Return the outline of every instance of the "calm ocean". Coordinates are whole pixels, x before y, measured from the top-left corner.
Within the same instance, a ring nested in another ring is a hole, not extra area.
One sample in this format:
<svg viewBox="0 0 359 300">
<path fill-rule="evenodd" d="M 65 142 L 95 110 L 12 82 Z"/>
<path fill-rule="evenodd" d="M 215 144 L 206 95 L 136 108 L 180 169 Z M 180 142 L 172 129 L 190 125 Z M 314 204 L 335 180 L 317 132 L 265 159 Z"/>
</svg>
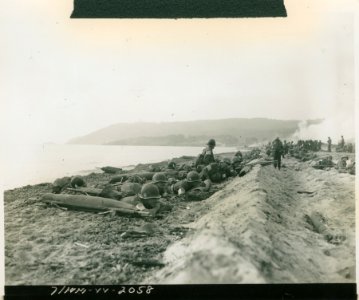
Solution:
<svg viewBox="0 0 359 300">
<path fill-rule="evenodd" d="M 2 177 L 0 182 L 4 190 L 31 184 L 35 184 L 45 182 L 51 182 L 58 177 L 76 175 L 84 175 L 93 172 L 101 172 L 100 168 L 104 166 L 125 167 L 133 166 L 139 163 L 153 163 L 185 155 L 194 156 L 200 153 L 203 147 L 183 147 L 161 146 L 115 146 L 93 145 L 67 145 L 45 144 L 40 146 L 30 145 L 3 146 L 1 150 L 1 163 Z M 233 152 L 237 149 L 233 147 L 215 147 L 215 153 Z"/>
</svg>

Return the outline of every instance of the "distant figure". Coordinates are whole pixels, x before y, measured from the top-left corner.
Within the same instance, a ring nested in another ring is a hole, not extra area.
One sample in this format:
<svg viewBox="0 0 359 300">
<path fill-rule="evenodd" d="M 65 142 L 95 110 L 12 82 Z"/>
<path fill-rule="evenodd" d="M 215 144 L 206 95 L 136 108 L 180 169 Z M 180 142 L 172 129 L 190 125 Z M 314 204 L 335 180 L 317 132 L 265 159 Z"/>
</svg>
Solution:
<svg viewBox="0 0 359 300">
<path fill-rule="evenodd" d="M 289 152 L 289 142 L 288 142 L 285 140 L 284 139 L 283 148 L 282 156 L 284 159 L 285 155 L 287 155 Z"/>
<path fill-rule="evenodd" d="M 273 141 L 272 146 L 272 151 L 274 162 L 274 167 L 277 168 L 277 166 L 280 171 L 281 167 L 281 159 L 283 152 L 283 145 L 279 138 L 278 137 Z"/>
<path fill-rule="evenodd" d="M 331 146 L 332 142 L 330 137 L 328 137 L 328 142 L 327 140 L 328 146 L 328 152 L 331 152 Z"/>
<path fill-rule="evenodd" d="M 205 165 L 205 166 L 215 162 L 214 154 L 213 153 L 213 149 L 215 148 L 216 144 L 215 140 L 214 139 L 210 139 L 207 143 L 206 149 L 205 147 L 202 152 L 199 156 L 198 156 L 195 164 L 196 166 L 201 165 Z"/>
<path fill-rule="evenodd" d="M 345 144 L 344 138 L 342 134 L 340 144 L 340 148 L 344 148 Z"/>
</svg>

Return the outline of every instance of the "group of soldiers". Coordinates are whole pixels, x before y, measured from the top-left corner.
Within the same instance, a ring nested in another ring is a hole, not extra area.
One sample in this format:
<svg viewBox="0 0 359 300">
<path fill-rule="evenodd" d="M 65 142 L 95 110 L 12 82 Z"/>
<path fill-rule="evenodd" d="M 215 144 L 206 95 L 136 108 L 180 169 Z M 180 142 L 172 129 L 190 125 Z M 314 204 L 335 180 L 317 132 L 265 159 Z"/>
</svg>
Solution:
<svg viewBox="0 0 359 300">
<path fill-rule="evenodd" d="M 321 151 L 322 147 L 322 143 L 321 140 L 314 140 L 311 139 L 307 140 L 300 140 L 297 142 L 297 146 L 301 149 L 304 149 L 308 151 Z"/>
<path fill-rule="evenodd" d="M 249 171 L 245 166 L 245 163 L 259 155 L 259 151 L 254 150 L 244 155 L 238 150 L 233 157 L 220 159 L 215 157 L 213 152 L 216 145 L 215 139 L 210 139 L 203 150 L 194 161 L 178 165 L 173 161 L 168 162 L 166 166 L 156 167 L 152 165 L 148 167 L 148 172 L 137 172 L 125 171 L 121 174 L 112 178 L 109 183 L 102 186 L 101 189 L 92 188 L 92 190 L 86 188 L 86 183 L 80 175 L 71 178 L 67 177 L 56 180 L 53 185 L 53 193 L 72 192 L 81 192 L 81 191 L 94 194 L 88 194 L 107 198 L 115 199 L 139 208 L 143 207 L 155 211 L 165 211 L 171 209 L 171 203 L 174 198 L 193 201 L 203 200 L 209 197 L 216 190 L 213 186 L 213 183 L 220 183 L 229 177 L 238 176 L 242 176 Z"/>
<path fill-rule="evenodd" d="M 254 149 L 244 154 L 240 151 L 237 151 L 232 158 L 226 158 L 220 159 L 215 157 L 213 152 L 216 145 L 215 139 L 210 139 L 203 150 L 194 161 L 178 165 L 173 161 L 168 162 L 168 164 L 160 167 L 148 166 L 148 172 L 123 171 L 119 169 L 115 171 L 121 171 L 121 174 L 112 178 L 108 184 L 103 185 L 99 188 L 86 188 L 86 182 L 79 176 L 61 178 L 56 180 L 53 185 L 53 193 L 61 193 L 70 190 L 73 192 L 84 192 L 89 195 L 115 199 L 131 205 L 134 207 L 150 209 L 156 211 L 161 210 L 167 210 L 171 208 L 171 203 L 174 198 L 192 201 L 204 200 L 214 193 L 213 184 L 222 182 L 229 177 L 242 176 L 249 172 L 251 167 L 247 163 L 262 156 L 260 149 Z M 313 151 L 317 151 L 321 149 L 321 141 L 309 140 L 299 140 L 295 145 L 294 142 L 281 141 L 278 137 L 275 140 L 267 145 L 265 151 L 267 155 L 272 157 L 274 167 L 280 170 L 282 166 L 281 160 L 288 154 L 295 157 L 297 153 L 301 159 Z M 331 143 L 328 143 L 328 151 L 331 151 Z M 342 143 L 344 148 L 344 140 L 342 136 Z"/>
</svg>

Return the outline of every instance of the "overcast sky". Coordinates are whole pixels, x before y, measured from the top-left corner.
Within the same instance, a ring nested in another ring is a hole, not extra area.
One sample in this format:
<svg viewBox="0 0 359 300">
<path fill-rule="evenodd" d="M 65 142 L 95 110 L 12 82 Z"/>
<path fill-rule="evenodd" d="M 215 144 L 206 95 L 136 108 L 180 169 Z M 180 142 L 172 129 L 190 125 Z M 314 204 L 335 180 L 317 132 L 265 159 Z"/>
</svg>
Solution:
<svg viewBox="0 0 359 300">
<path fill-rule="evenodd" d="M 285 0 L 289 18 L 190 20 L 70 20 L 73 0 L 11 0 L 3 3 L 3 8 L 0 13 L 0 33 L 2 37 L 0 87 L 2 133 L 6 135 L 5 142 L 65 142 L 72 138 L 118 122 L 157 121 L 178 121 L 240 117 L 265 117 L 279 119 L 336 118 L 339 127 L 343 118 L 351 121 L 346 125 L 354 127 L 353 48 L 353 18 L 351 13 L 354 1 L 338 0 Z"/>
</svg>

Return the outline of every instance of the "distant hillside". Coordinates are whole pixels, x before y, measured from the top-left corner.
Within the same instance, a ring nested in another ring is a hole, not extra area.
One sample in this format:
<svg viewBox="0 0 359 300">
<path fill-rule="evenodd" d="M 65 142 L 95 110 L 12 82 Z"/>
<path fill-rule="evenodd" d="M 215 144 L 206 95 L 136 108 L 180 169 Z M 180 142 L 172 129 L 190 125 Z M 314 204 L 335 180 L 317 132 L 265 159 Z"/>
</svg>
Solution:
<svg viewBox="0 0 359 300">
<path fill-rule="evenodd" d="M 201 145 L 210 137 L 216 138 L 218 143 L 226 146 L 249 144 L 260 142 L 272 139 L 277 136 L 285 138 L 291 136 L 297 129 L 300 121 L 296 120 L 275 120 L 262 118 L 246 119 L 243 118 L 239 119 L 203 120 L 196 121 L 180 122 L 148 123 L 118 123 L 96 131 L 84 136 L 75 138 L 68 142 L 72 144 L 106 144 L 129 145 L 153 145 L 194 146 Z M 310 120 L 308 124 L 320 123 L 322 120 Z"/>
<path fill-rule="evenodd" d="M 173 135 L 167 135 L 169 136 L 149 137 L 139 137 L 126 139 L 109 143 L 111 145 L 137 145 L 160 146 L 202 146 L 206 144 L 210 138 L 214 138 L 218 146 L 234 146 L 239 144 L 239 140 L 231 135 L 209 136 L 205 135 L 197 136 Z"/>
</svg>

